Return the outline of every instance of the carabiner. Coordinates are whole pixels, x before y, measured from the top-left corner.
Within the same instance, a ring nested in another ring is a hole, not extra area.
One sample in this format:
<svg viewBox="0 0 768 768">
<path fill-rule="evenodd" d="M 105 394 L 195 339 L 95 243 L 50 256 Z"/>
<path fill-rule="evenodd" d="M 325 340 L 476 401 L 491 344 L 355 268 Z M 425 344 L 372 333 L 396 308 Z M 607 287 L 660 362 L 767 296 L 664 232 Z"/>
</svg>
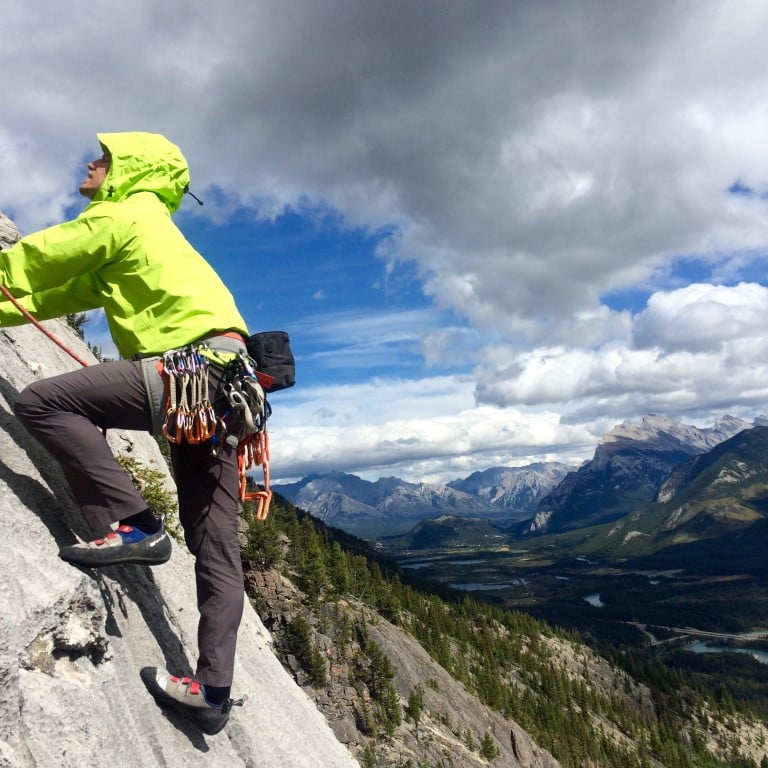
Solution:
<svg viewBox="0 0 768 768">
<path fill-rule="evenodd" d="M 162 433 L 169 443 L 176 444 L 181 443 L 182 436 L 178 428 L 178 418 L 172 421 L 171 417 L 177 413 L 172 409 L 168 409 L 164 423 L 162 427 Z M 169 426 L 173 424 L 173 429 Z"/>
</svg>

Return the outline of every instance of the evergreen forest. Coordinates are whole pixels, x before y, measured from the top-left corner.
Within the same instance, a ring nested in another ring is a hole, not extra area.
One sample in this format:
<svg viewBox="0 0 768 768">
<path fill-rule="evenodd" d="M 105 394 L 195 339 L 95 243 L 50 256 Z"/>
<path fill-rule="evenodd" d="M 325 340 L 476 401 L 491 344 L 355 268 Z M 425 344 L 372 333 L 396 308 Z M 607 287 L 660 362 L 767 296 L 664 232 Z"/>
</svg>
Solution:
<svg viewBox="0 0 768 768">
<path fill-rule="evenodd" d="M 274 606 L 269 606 L 258 589 L 249 589 L 250 599 L 274 634 L 281 656 L 301 668 L 293 670 L 302 684 L 318 692 L 329 686 L 329 670 L 344 663 L 349 684 L 366 693 L 356 712 L 366 744 L 359 757 L 361 765 L 400 768 L 437 768 L 448 764 L 434 758 L 383 759 L 385 748 L 406 734 L 417 734 L 424 716 L 421 687 L 399 695 L 392 683 L 399 660 L 389 658 L 371 637 L 371 624 L 386 620 L 414 637 L 436 662 L 487 706 L 517 724 L 566 768 L 768 768 L 765 701 L 734 685 L 726 665 L 750 663 L 725 653 L 715 662 L 723 667 L 713 675 L 711 665 L 703 675 L 688 654 L 657 660 L 652 655 L 610 646 L 592 649 L 576 631 L 562 629 L 520 611 L 501 608 L 473 596 L 419 580 L 413 573 L 403 571 L 365 542 L 317 520 L 277 496 L 266 521 L 254 521 L 245 509 L 243 519 L 248 532 L 242 554 L 247 573 L 280 572 L 301 590 L 301 609 L 281 624 L 274 622 Z M 499 751 L 492 733 L 456 734 L 491 766 Z"/>
</svg>

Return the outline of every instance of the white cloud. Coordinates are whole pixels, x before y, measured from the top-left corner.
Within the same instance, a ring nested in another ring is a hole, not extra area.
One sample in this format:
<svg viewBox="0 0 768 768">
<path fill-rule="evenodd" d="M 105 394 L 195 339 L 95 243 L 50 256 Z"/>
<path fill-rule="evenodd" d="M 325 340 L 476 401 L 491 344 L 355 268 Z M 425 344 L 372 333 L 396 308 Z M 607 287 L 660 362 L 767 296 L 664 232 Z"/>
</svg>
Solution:
<svg viewBox="0 0 768 768">
<path fill-rule="evenodd" d="M 484 360 L 472 376 L 452 376 L 407 380 L 381 377 L 360 385 L 326 387 L 292 391 L 290 408 L 284 412 L 275 396 L 276 471 L 289 478 L 311 472 L 343 468 L 371 478 L 390 473 L 409 479 L 449 480 L 492 465 L 511 465 L 555 458 L 575 464 L 590 456 L 599 437 L 621 421 L 638 419 L 648 412 L 673 413 L 690 423 L 709 424 L 726 412 L 751 422 L 768 401 L 768 340 L 762 332 L 768 290 L 752 283 L 729 287 L 693 284 L 677 290 L 655 294 L 627 328 L 623 340 L 595 347 L 563 346 L 524 350 L 502 344 L 483 348 Z M 404 313 L 398 320 L 402 332 L 420 313 Z M 631 345 L 634 337 L 654 339 L 659 343 L 646 348 Z M 330 329 L 332 337 L 347 325 L 343 321 Z M 381 319 L 368 325 L 379 329 Z"/>
<path fill-rule="evenodd" d="M 768 302 L 768 290 L 762 285 L 743 283 L 732 287 L 698 284 L 651 295 L 646 308 L 635 317 L 631 337 L 594 347 L 581 346 L 575 337 L 570 346 L 542 347 L 520 353 L 516 348 L 500 346 L 487 350 L 488 356 L 476 373 L 478 401 L 503 407 L 558 406 L 565 421 L 593 418 L 597 411 L 617 419 L 637 417 L 647 412 L 693 415 L 713 419 L 727 410 L 750 420 L 763 410 L 768 397 L 768 341 L 763 330 Z"/>
<path fill-rule="evenodd" d="M 681 350 L 702 351 L 719 349 L 723 343 L 733 340 L 752 338 L 760 339 L 765 336 L 765 319 L 768 314 L 768 289 L 763 285 L 742 283 L 734 287 L 696 283 L 674 291 L 659 292 L 650 297 L 646 309 L 637 316 L 634 326 L 635 344 L 640 347 L 656 346 L 668 351 Z"/>
<path fill-rule="evenodd" d="M 471 381 L 455 377 L 437 377 L 423 380 L 376 380 L 360 385 L 299 389 L 284 397 L 293 400 L 290 409 L 282 409 L 283 400 L 279 394 L 272 397 L 274 413 L 270 427 L 273 475 L 286 480 L 313 472 L 343 469 L 370 478 L 393 474 L 412 481 L 422 480 L 447 481 L 493 465 L 521 465 L 537 459 L 555 460 L 555 448 L 560 459 L 578 462 L 591 452 L 598 437 L 585 425 L 562 425 L 555 412 L 525 413 L 512 408 L 474 407 Z"/>
</svg>

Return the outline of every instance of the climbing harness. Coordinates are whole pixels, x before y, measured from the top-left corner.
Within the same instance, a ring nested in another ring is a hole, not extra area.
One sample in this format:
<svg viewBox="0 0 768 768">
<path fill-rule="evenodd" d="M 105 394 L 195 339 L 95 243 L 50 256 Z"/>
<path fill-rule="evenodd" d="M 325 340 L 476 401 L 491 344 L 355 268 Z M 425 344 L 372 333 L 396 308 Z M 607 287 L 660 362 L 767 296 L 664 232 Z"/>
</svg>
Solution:
<svg viewBox="0 0 768 768">
<path fill-rule="evenodd" d="M 253 501 L 255 518 L 262 521 L 268 514 L 272 493 L 269 486 L 269 448 L 267 423 L 271 410 L 261 382 L 268 386 L 271 378 L 256 369 L 256 363 L 246 354 L 221 351 L 202 343 L 165 352 L 162 356 L 162 372 L 167 381 L 167 406 L 161 432 L 172 445 L 186 442 L 193 446 L 210 440 L 212 453 L 218 456 L 226 443 L 237 450 L 240 502 Z M 260 465 L 264 468 L 264 490 L 247 491 L 247 470 Z M 212 365 L 220 375 L 214 403 L 209 400 L 209 373 Z"/>
</svg>

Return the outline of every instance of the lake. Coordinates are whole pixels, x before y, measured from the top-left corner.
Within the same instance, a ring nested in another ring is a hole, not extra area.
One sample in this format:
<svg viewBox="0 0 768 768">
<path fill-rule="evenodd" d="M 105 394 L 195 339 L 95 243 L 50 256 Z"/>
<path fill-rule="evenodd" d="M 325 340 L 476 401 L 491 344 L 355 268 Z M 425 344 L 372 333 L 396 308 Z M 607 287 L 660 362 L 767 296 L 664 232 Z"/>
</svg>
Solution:
<svg viewBox="0 0 768 768">
<path fill-rule="evenodd" d="M 768 652 L 762 650 L 740 647 L 733 647 L 717 645 L 713 644 L 708 641 L 697 641 L 685 646 L 685 650 L 691 651 L 695 653 L 707 653 L 730 652 L 743 653 L 751 656 L 761 663 L 768 664 Z"/>
<path fill-rule="evenodd" d="M 605 604 L 601 601 L 599 594 L 592 594 L 583 598 L 586 602 L 595 607 L 604 607 Z"/>
</svg>

